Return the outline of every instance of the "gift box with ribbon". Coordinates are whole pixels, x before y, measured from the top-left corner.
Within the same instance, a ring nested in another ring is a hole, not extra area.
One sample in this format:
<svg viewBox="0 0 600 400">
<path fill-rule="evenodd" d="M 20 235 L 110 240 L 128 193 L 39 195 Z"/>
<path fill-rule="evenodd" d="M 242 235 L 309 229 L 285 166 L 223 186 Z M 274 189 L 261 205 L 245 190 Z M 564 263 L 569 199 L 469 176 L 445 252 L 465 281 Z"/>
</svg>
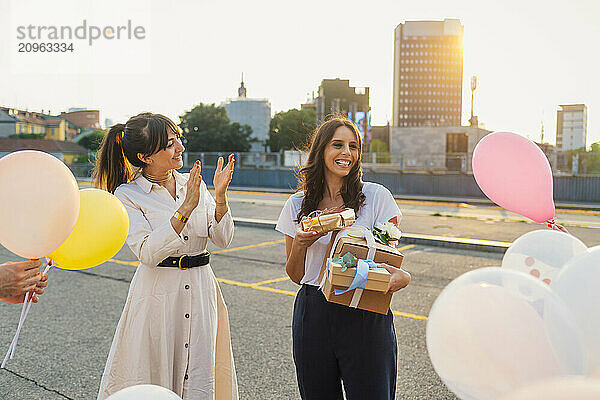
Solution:
<svg viewBox="0 0 600 400">
<path fill-rule="evenodd" d="M 393 293 L 387 293 L 390 276 L 389 272 L 382 268 L 376 268 L 376 263 L 385 263 L 400 268 L 404 256 L 395 248 L 376 241 L 371 231 L 366 228 L 354 225 L 353 227 L 341 230 L 331 241 L 328 251 L 330 258 L 325 260 L 319 276 L 320 287 L 328 301 L 383 314 L 387 314 Z M 356 267 L 352 267 L 352 259 L 356 259 Z"/>
<path fill-rule="evenodd" d="M 352 288 L 359 287 L 363 289 L 383 292 L 387 291 L 391 274 L 384 268 L 377 267 L 377 265 L 374 261 L 357 259 L 351 253 L 347 253 L 342 257 L 337 257 L 328 259 L 327 279 L 331 279 L 332 285 L 349 288 L 348 291 Z M 334 292 L 338 295 L 344 292 L 336 288 Z"/>
<path fill-rule="evenodd" d="M 314 231 L 318 233 L 324 233 L 345 228 L 351 226 L 355 221 L 355 214 L 354 210 L 350 208 L 347 208 L 340 211 L 339 209 L 334 209 L 316 210 L 301 219 L 302 231 Z"/>
</svg>

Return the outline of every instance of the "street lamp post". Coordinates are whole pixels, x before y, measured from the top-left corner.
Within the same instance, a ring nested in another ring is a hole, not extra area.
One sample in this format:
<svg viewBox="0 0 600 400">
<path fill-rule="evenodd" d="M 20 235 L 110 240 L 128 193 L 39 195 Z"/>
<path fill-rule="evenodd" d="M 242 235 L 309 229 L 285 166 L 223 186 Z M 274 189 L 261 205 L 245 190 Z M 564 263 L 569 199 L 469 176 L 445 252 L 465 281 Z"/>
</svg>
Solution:
<svg viewBox="0 0 600 400">
<path fill-rule="evenodd" d="M 471 115 L 469 121 L 471 126 L 473 126 L 475 121 L 474 120 L 474 91 L 476 90 L 477 84 L 477 77 L 472 75 L 471 80 Z"/>
</svg>

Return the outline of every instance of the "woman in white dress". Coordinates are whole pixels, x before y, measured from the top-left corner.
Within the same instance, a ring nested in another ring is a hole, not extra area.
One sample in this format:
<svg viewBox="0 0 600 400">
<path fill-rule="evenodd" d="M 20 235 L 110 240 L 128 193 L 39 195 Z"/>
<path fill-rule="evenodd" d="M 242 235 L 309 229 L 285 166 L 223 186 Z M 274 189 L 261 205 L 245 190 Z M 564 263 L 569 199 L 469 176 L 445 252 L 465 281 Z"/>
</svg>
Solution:
<svg viewBox="0 0 600 400">
<path fill-rule="evenodd" d="M 131 118 L 126 123 L 113 126 L 103 141 L 94 173 L 94 184 L 115 194 L 125 206 L 130 222 L 127 243 L 140 262 L 131 283 L 125 306 L 118 324 L 100 385 L 98 399 L 103 399 L 123 388 L 139 384 L 156 384 L 172 390 L 184 399 L 238 399 L 238 394 L 234 363 L 231 348 L 228 315 L 220 289 L 209 263 L 209 255 L 206 251 L 208 238 L 219 247 L 227 247 L 233 238 L 234 224 L 227 202 L 226 191 L 233 174 L 234 160 L 232 154 L 225 168 L 223 158 L 219 158 L 214 177 L 215 202 L 200 175 L 201 166 L 198 160 L 188 175 L 175 171 L 183 166 L 182 155 L 184 150 L 179 129 L 170 119 L 158 114 L 144 113 Z"/>
</svg>

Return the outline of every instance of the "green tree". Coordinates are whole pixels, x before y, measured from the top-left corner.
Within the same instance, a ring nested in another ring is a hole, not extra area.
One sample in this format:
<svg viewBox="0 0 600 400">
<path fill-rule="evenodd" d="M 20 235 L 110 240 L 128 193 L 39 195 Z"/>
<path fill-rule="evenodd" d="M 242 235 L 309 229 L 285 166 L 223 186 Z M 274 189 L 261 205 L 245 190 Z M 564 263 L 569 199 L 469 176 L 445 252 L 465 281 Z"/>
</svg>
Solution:
<svg viewBox="0 0 600 400">
<path fill-rule="evenodd" d="M 187 140 L 187 150 L 194 152 L 202 151 L 209 152 L 244 152 L 250 150 L 252 142 L 257 140 L 251 137 L 253 129 L 248 125 L 241 125 L 237 122 L 231 123 L 227 115 L 225 108 L 211 104 L 209 105 L 200 103 L 191 110 L 184 113 L 180 118 L 181 121 L 180 126 Z"/>
<path fill-rule="evenodd" d="M 387 144 L 381 140 L 377 139 L 373 139 L 370 144 L 370 153 L 376 153 L 376 163 L 390 163 L 391 159 L 388 149 Z M 363 160 L 369 162 L 372 160 Z"/>
<path fill-rule="evenodd" d="M 600 141 L 595 143 L 591 144 L 591 149 L 590 154 L 586 155 L 588 159 L 587 162 L 587 169 L 586 173 L 592 173 L 596 174 L 600 173 Z"/>
<path fill-rule="evenodd" d="M 386 143 L 381 140 L 377 139 L 375 139 L 371 141 L 370 146 L 370 152 L 375 153 L 388 153 L 388 149 Z"/>
<path fill-rule="evenodd" d="M 267 142 L 272 152 L 278 152 L 282 150 L 292 150 L 299 149 L 307 144 L 310 134 L 316 129 L 316 114 L 315 110 L 309 109 L 292 109 L 287 111 L 277 113 L 270 122 L 269 138 Z"/>
<path fill-rule="evenodd" d="M 78 139 L 77 143 L 82 146 L 93 152 L 97 152 L 100 147 L 102 141 L 107 132 L 104 130 L 96 130 Z"/>
<path fill-rule="evenodd" d="M 10 138 L 14 138 L 33 139 L 44 139 L 46 135 L 45 133 L 36 134 L 32 133 L 20 133 L 18 134 L 11 134 L 7 137 Z"/>
</svg>

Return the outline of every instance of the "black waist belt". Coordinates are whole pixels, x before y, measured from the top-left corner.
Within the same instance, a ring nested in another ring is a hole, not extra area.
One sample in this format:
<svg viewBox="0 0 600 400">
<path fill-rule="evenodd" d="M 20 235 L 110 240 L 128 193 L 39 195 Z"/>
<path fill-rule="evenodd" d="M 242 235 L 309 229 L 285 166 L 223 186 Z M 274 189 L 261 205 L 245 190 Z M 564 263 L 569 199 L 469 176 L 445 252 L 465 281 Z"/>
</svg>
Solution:
<svg viewBox="0 0 600 400">
<path fill-rule="evenodd" d="M 169 257 L 165 259 L 156 266 L 160 267 L 172 267 L 182 269 L 186 269 L 203 266 L 209 264 L 210 255 L 209 251 L 198 255 L 194 256 L 183 255 L 179 257 Z"/>
</svg>

